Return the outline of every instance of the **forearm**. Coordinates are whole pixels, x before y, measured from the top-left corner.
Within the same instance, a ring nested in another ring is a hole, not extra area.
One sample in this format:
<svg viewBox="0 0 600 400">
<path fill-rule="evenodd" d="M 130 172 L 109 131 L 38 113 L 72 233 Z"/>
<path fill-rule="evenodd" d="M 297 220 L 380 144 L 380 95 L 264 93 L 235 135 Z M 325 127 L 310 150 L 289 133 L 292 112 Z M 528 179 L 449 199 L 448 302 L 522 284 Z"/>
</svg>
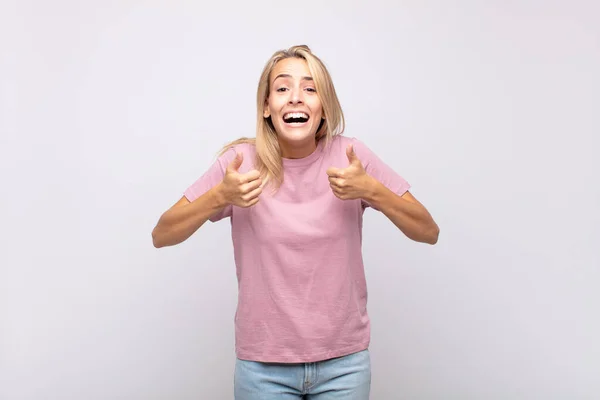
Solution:
<svg viewBox="0 0 600 400">
<path fill-rule="evenodd" d="M 385 215 L 409 238 L 418 242 L 433 244 L 437 243 L 439 232 L 439 228 L 426 208 L 420 203 L 407 200 L 393 192 L 381 183 L 375 179 L 371 178 L 367 192 L 364 199 Z"/>
<path fill-rule="evenodd" d="M 157 248 L 179 244 L 187 239 L 203 225 L 210 217 L 224 208 L 227 204 L 220 190 L 220 186 L 216 186 L 194 201 L 178 207 L 174 207 L 163 214 L 160 218 L 152 233 L 153 243 Z"/>
</svg>

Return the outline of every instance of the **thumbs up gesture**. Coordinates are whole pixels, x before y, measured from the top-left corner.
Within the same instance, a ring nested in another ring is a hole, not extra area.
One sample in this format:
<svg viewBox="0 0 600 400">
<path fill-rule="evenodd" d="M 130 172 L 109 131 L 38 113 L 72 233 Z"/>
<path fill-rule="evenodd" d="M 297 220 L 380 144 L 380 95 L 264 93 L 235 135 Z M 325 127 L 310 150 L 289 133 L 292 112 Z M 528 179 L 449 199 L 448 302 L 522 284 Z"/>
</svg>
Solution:
<svg viewBox="0 0 600 400">
<path fill-rule="evenodd" d="M 330 186 L 335 196 L 343 200 L 351 200 L 365 197 L 369 188 L 371 182 L 371 178 L 366 172 L 361 162 L 355 153 L 352 145 L 349 145 L 346 150 L 347 157 L 349 162 L 349 166 L 341 169 L 332 167 L 327 170 L 327 174 L 329 178 Z"/>
<path fill-rule="evenodd" d="M 256 204 L 262 191 L 262 181 L 259 171 L 253 170 L 241 175 L 239 171 L 243 161 L 243 153 L 237 153 L 235 158 L 228 166 L 224 177 L 220 185 L 221 192 L 228 204 L 232 204 L 241 207 L 249 207 Z"/>
</svg>

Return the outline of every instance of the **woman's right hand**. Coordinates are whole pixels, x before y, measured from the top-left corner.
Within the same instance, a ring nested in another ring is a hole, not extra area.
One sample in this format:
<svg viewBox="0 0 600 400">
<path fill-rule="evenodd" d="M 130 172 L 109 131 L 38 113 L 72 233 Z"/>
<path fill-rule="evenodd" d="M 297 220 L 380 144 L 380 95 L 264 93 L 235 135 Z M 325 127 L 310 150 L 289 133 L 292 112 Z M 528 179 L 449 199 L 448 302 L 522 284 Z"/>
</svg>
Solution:
<svg viewBox="0 0 600 400">
<path fill-rule="evenodd" d="M 220 192 L 226 203 L 244 208 L 254 206 L 259 200 L 259 196 L 262 192 L 262 180 L 259 171 L 252 170 L 244 174 L 239 173 L 238 171 L 243 161 L 243 153 L 237 153 L 235 158 L 227 167 L 225 175 L 220 185 Z"/>
</svg>

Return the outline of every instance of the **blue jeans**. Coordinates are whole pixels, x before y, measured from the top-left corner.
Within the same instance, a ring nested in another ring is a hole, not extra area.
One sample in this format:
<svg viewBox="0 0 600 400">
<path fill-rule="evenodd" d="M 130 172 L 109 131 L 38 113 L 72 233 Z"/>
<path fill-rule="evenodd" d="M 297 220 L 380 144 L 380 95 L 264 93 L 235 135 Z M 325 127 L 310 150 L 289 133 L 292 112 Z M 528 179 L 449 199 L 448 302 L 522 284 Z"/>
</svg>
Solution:
<svg viewBox="0 0 600 400">
<path fill-rule="evenodd" d="M 235 367 L 234 382 L 234 388 L 235 400 L 296 400 L 300 399 L 321 400 L 369 400 L 371 377 L 371 370 L 370 355 L 368 349 L 359 352 L 338 358 L 311 363 L 300 363 L 290 364 L 257 362 L 237 359 Z"/>
</svg>

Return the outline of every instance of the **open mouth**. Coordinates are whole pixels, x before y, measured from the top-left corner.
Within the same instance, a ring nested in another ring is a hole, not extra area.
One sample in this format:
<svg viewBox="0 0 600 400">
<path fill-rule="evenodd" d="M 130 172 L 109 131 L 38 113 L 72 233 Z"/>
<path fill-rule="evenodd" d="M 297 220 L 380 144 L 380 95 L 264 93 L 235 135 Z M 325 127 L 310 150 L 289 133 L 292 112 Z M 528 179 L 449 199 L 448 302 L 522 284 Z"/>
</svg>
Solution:
<svg viewBox="0 0 600 400">
<path fill-rule="evenodd" d="M 309 116 L 305 113 L 301 112 L 295 112 L 293 113 L 286 113 L 283 117 L 283 121 L 287 124 L 301 124 L 305 123 L 309 120 Z"/>
</svg>

